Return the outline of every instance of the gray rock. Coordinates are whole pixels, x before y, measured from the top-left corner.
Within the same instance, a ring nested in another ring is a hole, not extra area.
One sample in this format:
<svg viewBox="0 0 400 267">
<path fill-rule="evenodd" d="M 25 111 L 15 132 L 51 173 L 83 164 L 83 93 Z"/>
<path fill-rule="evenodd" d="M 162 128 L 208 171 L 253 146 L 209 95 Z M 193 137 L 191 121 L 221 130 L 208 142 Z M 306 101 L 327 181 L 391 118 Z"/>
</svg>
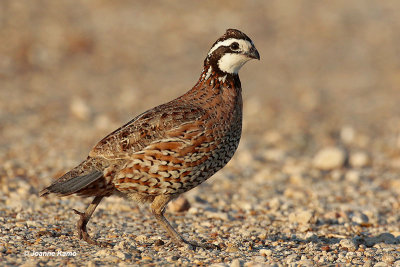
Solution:
<svg viewBox="0 0 400 267">
<path fill-rule="evenodd" d="M 357 248 L 357 244 L 351 239 L 342 239 L 340 242 L 340 246 L 341 246 L 348 249 L 350 251 L 355 251 Z"/>
<path fill-rule="evenodd" d="M 398 243 L 397 240 L 392 234 L 388 233 L 383 233 L 375 237 L 366 238 L 365 240 L 365 244 L 367 247 L 371 247 L 379 243 L 392 244 L 396 244 Z"/>
<path fill-rule="evenodd" d="M 368 216 L 362 213 L 362 212 L 357 211 L 353 213 L 349 216 L 351 220 L 351 221 L 358 224 L 367 223 L 369 222 L 369 220 Z"/>
</svg>

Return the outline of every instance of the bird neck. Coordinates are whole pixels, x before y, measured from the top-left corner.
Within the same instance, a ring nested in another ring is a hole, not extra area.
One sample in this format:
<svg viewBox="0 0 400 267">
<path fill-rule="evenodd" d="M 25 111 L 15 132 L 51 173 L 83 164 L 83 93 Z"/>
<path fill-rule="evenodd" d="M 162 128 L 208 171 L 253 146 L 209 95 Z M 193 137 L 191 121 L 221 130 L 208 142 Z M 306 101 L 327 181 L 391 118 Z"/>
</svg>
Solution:
<svg viewBox="0 0 400 267">
<path fill-rule="evenodd" d="M 186 100 L 192 103 L 195 102 L 205 108 L 216 107 L 222 104 L 227 111 L 228 109 L 230 114 L 227 116 L 235 116 L 241 114 L 242 104 L 241 86 L 238 74 L 225 74 L 222 76 L 218 73 L 215 72 L 211 66 L 205 66 L 198 81 L 194 87 L 181 97 L 182 100 Z M 224 119 L 223 114 L 217 114 L 218 118 Z"/>
<path fill-rule="evenodd" d="M 205 65 L 198 81 L 194 88 L 198 88 L 199 87 L 204 88 L 208 88 L 213 91 L 230 90 L 234 91 L 237 94 L 241 94 L 241 83 L 238 74 L 224 73 L 217 69 L 211 65 Z"/>
</svg>

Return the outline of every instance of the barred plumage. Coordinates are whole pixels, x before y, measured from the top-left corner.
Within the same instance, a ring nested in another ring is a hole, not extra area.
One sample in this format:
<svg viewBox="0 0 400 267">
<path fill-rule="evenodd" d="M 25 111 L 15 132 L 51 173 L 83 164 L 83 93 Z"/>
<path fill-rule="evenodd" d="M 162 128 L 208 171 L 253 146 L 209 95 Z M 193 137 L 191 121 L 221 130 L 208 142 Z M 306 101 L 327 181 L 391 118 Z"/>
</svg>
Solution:
<svg viewBox="0 0 400 267">
<path fill-rule="evenodd" d="M 243 64 L 253 58 L 259 59 L 259 54 L 251 40 L 244 33 L 230 28 L 224 35 L 215 42 L 205 60 L 202 74 L 194 87 L 181 97 L 147 111 L 102 139 L 90 152 L 88 158 L 79 165 L 54 182 L 54 183 L 40 192 L 41 196 L 51 193 L 62 195 L 76 194 L 87 197 L 96 196 L 85 213 L 76 212 L 81 215 L 78 225 L 79 237 L 93 244 L 101 244 L 90 238 L 86 230 L 86 225 L 95 209 L 103 197 L 118 194 L 127 196 L 135 201 L 151 203 L 151 210 L 159 222 L 168 231 L 176 245 L 189 244 L 172 227 L 163 216 L 164 208 L 170 200 L 200 184 L 226 165 L 236 150 L 241 136 L 242 118 L 242 104 L 241 87 L 238 72 Z M 211 245 L 199 244 L 191 244 L 195 246 L 209 247 Z"/>
</svg>

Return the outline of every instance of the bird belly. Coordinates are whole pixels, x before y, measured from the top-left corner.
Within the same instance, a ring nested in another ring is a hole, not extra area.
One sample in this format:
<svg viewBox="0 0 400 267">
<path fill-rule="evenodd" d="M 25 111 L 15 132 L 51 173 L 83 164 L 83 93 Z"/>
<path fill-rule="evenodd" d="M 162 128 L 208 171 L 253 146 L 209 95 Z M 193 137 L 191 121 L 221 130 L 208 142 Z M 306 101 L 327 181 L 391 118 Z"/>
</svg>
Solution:
<svg viewBox="0 0 400 267">
<path fill-rule="evenodd" d="M 241 127 L 221 137 L 208 136 L 203 142 L 189 145 L 184 141 L 181 146 L 174 145 L 174 150 L 165 149 L 165 144 L 163 150 L 159 150 L 157 146 L 151 146 L 143 151 L 132 156 L 132 158 L 116 175 L 113 182 L 117 190 L 123 193 L 130 194 L 140 194 L 132 197 L 142 199 L 142 195 L 179 194 L 187 191 L 197 186 L 209 178 L 219 170 L 225 166 L 232 157 L 236 150 L 240 139 L 241 131 Z"/>
</svg>

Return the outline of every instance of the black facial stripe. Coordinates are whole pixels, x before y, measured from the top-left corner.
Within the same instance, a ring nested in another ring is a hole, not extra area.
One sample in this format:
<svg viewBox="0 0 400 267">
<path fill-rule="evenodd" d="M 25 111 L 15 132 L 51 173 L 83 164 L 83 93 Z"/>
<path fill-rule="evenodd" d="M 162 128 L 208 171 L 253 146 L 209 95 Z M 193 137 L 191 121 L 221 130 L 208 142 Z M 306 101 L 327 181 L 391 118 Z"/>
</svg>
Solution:
<svg viewBox="0 0 400 267">
<path fill-rule="evenodd" d="M 213 53 L 208 57 L 211 61 L 213 59 L 217 61 L 225 54 L 230 53 L 234 53 L 239 54 L 243 51 L 239 50 L 233 50 L 229 47 L 231 46 L 221 46 L 214 50 Z"/>
<path fill-rule="evenodd" d="M 220 46 L 210 55 L 205 59 L 204 64 L 204 65 L 208 65 L 212 67 L 214 71 L 215 71 L 218 73 L 225 74 L 219 69 L 218 62 L 222 56 L 229 53 L 230 54 L 239 54 L 242 52 L 240 51 L 234 51 L 229 47 L 231 46 Z"/>
</svg>

